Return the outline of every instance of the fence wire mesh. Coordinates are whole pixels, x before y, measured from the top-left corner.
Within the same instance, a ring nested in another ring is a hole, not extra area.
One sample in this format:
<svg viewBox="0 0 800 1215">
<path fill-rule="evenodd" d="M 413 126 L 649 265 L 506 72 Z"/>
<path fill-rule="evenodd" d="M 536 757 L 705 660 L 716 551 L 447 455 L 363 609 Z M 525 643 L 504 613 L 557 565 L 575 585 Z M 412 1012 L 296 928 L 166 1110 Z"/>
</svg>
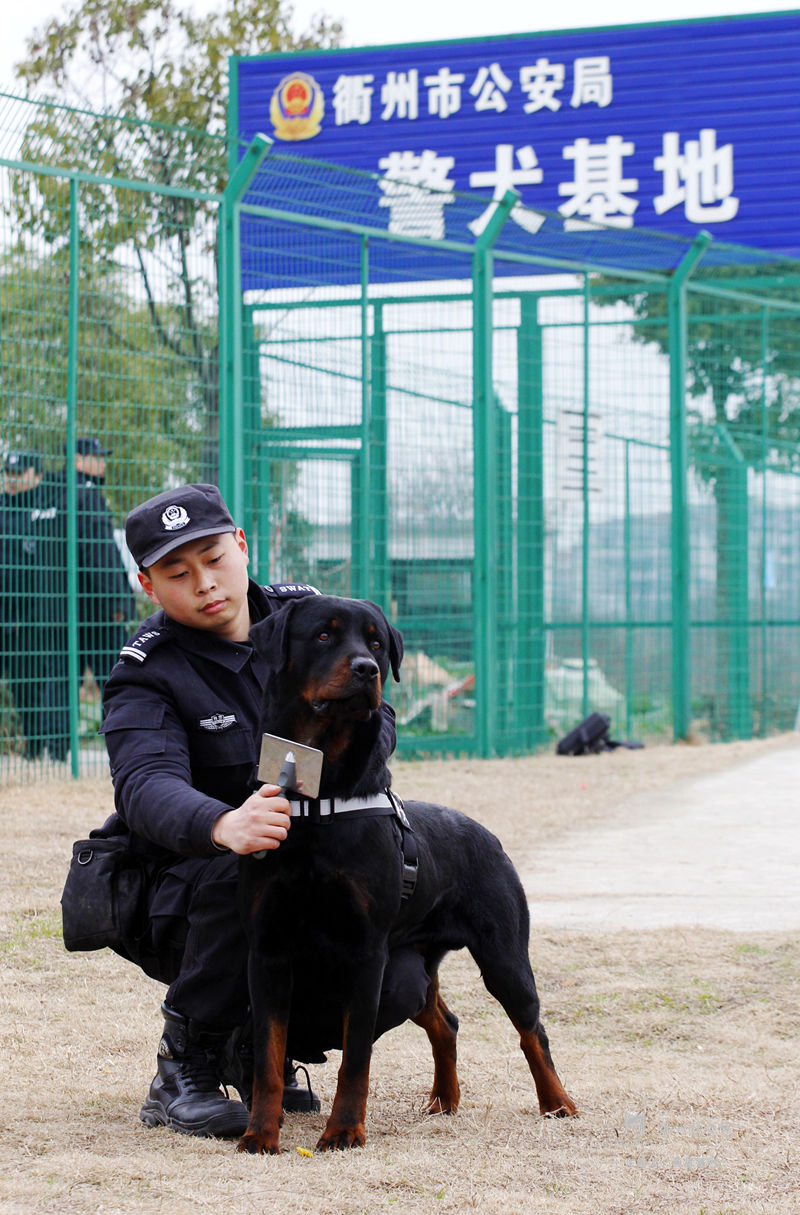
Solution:
<svg viewBox="0 0 800 1215">
<path fill-rule="evenodd" d="M 268 150 L 245 184 L 222 192 L 224 147 L 199 133 L 150 128 L 8 97 L 0 99 L 0 285 L 3 491 L 1 776 L 104 770 L 104 753 L 96 734 L 103 681 L 124 638 L 149 610 L 121 538 L 123 516 L 137 500 L 185 480 L 218 481 L 245 527 L 259 581 L 310 581 L 327 592 L 375 599 L 403 631 L 407 648 L 400 686 L 393 689 L 402 752 L 506 754 L 548 745 L 594 710 L 610 716 L 612 737 L 644 741 L 697 731 L 710 738 L 747 737 L 794 726 L 800 694 L 797 507 L 800 265 L 714 241 L 698 253 L 684 240 L 615 229 L 567 230 L 563 218 L 472 195 L 447 195 Z"/>
<path fill-rule="evenodd" d="M 0 105 L 0 259 L 2 522 L 0 561 L 2 704 L 0 711 L 0 773 L 21 776 L 47 772 L 104 770 L 104 747 L 97 734 L 102 686 L 124 640 L 148 609 L 120 534 L 126 511 L 143 496 L 186 479 L 213 479 L 217 476 L 219 328 L 214 253 L 218 196 L 197 190 L 191 160 L 210 156 L 205 135 L 138 126 L 49 104 L 4 96 Z M 224 164 L 224 148 L 216 148 L 216 171 Z"/>
</svg>

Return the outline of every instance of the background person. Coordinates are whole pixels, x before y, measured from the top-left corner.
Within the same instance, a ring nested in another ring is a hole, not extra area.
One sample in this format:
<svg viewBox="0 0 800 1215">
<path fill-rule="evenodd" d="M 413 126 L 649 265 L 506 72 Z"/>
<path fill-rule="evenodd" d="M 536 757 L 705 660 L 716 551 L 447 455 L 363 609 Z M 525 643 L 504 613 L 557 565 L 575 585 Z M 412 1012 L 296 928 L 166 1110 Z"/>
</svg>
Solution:
<svg viewBox="0 0 800 1215">
<path fill-rule="evenodd" d="M 136 602 L 114 534 L 114 518 L 104 496 L 106 457 L 112 452 L 93 436 L 81 436 L 75 442 L 74 463 L 76 471 L 76 502 L 79 671 L 90 669 L 101 693 L 106 679 L 126 639 L 129 623 L 136 617 Z M 67 468 L 60 473 L 65 499 L 67 491 Z"/>
<path fill-rule="evenodd" d="M 66 515 L 57 480 L 45 474 L 42 456 L 31 449 L 7 452 L 3 460 L 3 488 L 0 510 L 0 659 L 13 699 L 28 758 L 39 758 L 46 747 L 52 759 L 62 763 L 67 757 L 69 743 L 66 563 Z"/>
</svg>

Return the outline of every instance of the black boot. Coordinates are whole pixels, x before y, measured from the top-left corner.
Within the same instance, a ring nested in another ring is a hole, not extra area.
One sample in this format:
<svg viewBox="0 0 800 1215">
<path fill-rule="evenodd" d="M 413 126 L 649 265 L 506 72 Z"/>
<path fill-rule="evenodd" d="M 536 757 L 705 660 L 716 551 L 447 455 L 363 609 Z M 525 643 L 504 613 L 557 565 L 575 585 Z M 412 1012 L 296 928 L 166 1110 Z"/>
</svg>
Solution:
<svg viewBox="0 0 800 1215">
<path fill-rule="evenodd" d="M 299 1113 L 319 1112 L 321 1107 L 320 1100 L 311 1087 L 308 1070 L 303 1065 L 294 1065 L 287 1056 L 284 1065 L 284 1086 L 282 1102 L 283 1109 L 288 1112 Z M 301 1086 L 296 1078 L 299 1071 L 305 1074 L 305 1085 Z"/>
<path fill-rule="evenodd" d="M 249 1121 L 248 1110 L 242 1102 L 228 1098 L 220 1089 L 220 1069 L 219 1058 L 229 1035 L 199 1030 L 184 1017 L 162 1004 L 165 1024 L 158 1050 L 158 1070 L 139 1115 L 140 1119 L 150 1127 L 163 1125 L 180 1132 L 198 1136 L 237 1137 L 245 1131 Z"/>
<path fill-rule="evenodd" d="M 253 1054 L 252 1022 L 250 1016 L 230 1037 L 224 1057 L 224 1081 L 235 1086 L 248 1109 L 252 1103 Z M 282 1106 L 285 1111 L 295 1113 L 319 1112 L 322 1106 L 317 1095 L 311 1088 L 308 1071 L 304 1066 L 296 1067 L 287 1056 L 284 1065 L 284 1087 Z M 298 1084 L 297 1071 L 302 1071 L 305 1076 L 305 1087 Z"/>
</svg>

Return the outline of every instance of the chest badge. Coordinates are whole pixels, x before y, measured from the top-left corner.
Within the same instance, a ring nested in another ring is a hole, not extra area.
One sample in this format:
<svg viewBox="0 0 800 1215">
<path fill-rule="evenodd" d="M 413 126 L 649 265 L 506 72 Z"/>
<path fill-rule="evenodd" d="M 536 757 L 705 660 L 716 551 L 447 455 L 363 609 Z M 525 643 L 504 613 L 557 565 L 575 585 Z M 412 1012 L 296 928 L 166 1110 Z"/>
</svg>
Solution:
<svg viewBox="0 0 800 1215">
<path fill-rule="evenodd" d="M 235 714 L 216 713 L 206 718 L 200 719 L 199 726 L 201 729 L 213 732 L 220 732 L 228 729 L 236 723 L 236 718 Z"/>
</svg>

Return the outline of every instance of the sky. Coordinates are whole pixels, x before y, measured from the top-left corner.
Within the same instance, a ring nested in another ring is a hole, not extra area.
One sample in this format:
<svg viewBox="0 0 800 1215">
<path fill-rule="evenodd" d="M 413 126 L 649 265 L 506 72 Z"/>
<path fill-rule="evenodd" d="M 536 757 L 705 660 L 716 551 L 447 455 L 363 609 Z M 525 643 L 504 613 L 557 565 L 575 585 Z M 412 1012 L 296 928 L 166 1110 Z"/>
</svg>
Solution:
<svg viewBox="0 0 800 1215">
<path fill-rule="evenodd" d="M 540 30 L 589 28 L 598 26 L 729 15 L 800 10 L 800 0 L 784 3 L 777 0 L 653 0 L 645 9 L 640 0 L 606 0 L 602 7 L 593 0 L 574 0 L 563 9 L 558 5 L 533 5 L 530 0 L 459 0 L 458 5 L 428 0 L 403 0 L 399 3 L 386 3 L 381 0 L 294 0 L 297 29 L 303 29 L 311 15 L 322 10 L 345 21 L 344 45 L 352 47 L 536 32 Z M 25 55 L 25 39 L 38 27 L 72 7 L 55 0 L 28 0 L 5 5 L 0 44 L 0 87 L 13 91 L 13 64 Z M 197 12 L 207 12 L 219 6 L 216 0 L 187 0 Z"/>
</svg>

